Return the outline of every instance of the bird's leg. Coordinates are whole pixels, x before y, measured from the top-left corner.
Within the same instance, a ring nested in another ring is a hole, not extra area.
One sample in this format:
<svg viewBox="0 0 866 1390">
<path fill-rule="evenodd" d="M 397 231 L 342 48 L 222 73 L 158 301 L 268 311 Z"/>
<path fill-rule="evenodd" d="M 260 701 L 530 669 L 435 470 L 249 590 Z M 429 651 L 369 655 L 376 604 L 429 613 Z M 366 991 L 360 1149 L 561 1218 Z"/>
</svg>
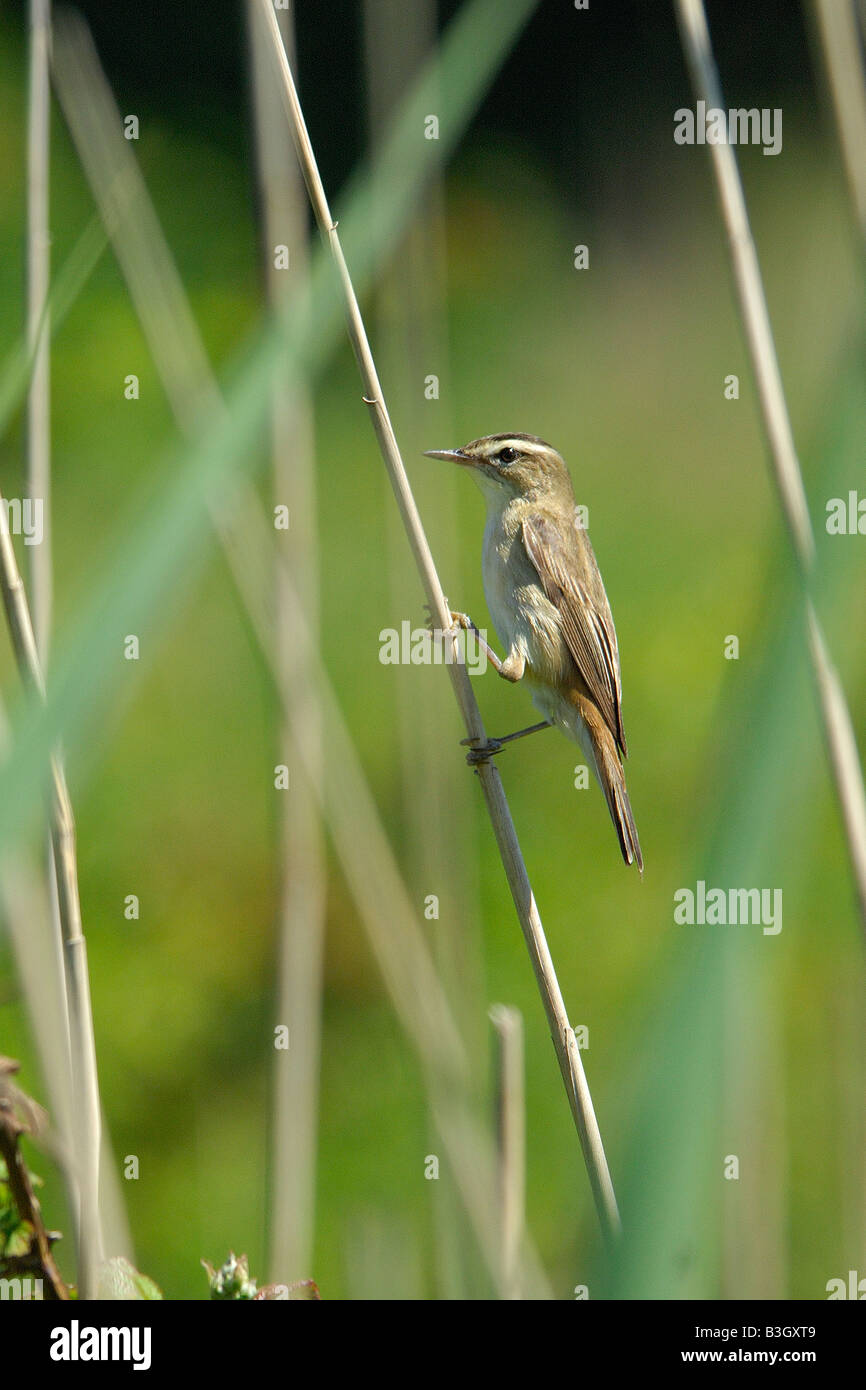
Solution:
<svg viewBox="0 0 866 1390">
<path fill-rule="evenodd" d="M 505 664 L 489 646 L 481 635 L 479 630 L 469 615 L 448 609 L 451 620 L 451 630 L 459 628 L 465 631 L 471 631 L 474 635 L 478 644 L 498 673 L 502 674 L 502 669 Z M 428 614 L 427 628 L 436 633 L 435 620 L 429 604 L 423 604 Z M 448 601 L 446 597 L 445 602 L 447 607 Z"/>
<path fill-rule="evenodd" d="M 501 659 L 497 655 L 489 646 L 481 635 L 479 630 L 472 620 L 467 614 L 451 611 L 450 615 L 454 626 L 473 633 L 479 646 L 484 652 L 486 657 L 499 673 L 503 664 Z"/>
<path fill-rule="evenodd" d="M 477 642 L 496 671 L 501 677 L 513 683 L 519 681 L 524 675 L 526 662 L 523 653 L 513 647 L 505 659 L 500 659 L 482 637 L 477 627 L 467 614 L 449 610 L 453 625 L 474 634 Z M 467 762 L 471 765 L 477 765 L 499 752 L 504 744 L 549 726 L 547 720 L 499 739 L 488 739 L 486 743 L 480 747 L 472 747 L 474 740 L 470 739 L 461 740 L 461 744 L 470 747 L 470 751 L 467 755 Z"/>
<path fill-rule="evenodd" d="M 505 744 L 552 726 L 548 721 L 543 721 L 534 725 L 500 738 L 489 738 L 486 744 L 478 748 L 472 747 L 474 741 L 468 738 L 461 740 L 461 746 L 470 746 L 470 752 L 466 755 L 469 766 L 474 766 L 489 759 L 500 751 Z"/>
<path fill-rule="evenodd" d="M 518 682 L 525 672 L 525 656 L 514 648 L 505 659 L 500 659 L 481 635 L 477 627 L 467 614 L 452 611 L 451 616 L 453 624 L 473 633 L 477 642 L 498 674 L 511 682 Z"/>
<path fill-rule="evenodd" d="M 523 729 L 502 737 L 495 740 L 498 744 L 503 745 L 531 734 L 553 726 L 546 720 Z"/>
</svg>

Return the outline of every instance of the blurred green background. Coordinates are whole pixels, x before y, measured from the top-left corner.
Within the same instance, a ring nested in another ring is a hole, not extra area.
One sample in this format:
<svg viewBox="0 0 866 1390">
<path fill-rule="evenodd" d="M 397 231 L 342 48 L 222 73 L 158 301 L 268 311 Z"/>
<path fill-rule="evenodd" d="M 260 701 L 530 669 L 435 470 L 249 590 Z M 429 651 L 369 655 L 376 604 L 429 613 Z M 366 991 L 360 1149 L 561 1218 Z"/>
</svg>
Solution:
<svg viewBox="0 0 866 1390">
<path fill-rule="evenodd" d="M 575 39 L 571 13 L 532 24 L 364 309 L 397 433 L 451 603 L 488 624 L 479 571 L 483 504 L 471 483 L 419 454 L 504 429 L 542 434 L 569 462 L 613 607 L 622 657 L 629 786 L 647 865 L 643 882 L 623 866 L 599 790 L 574 790 L 578 748 L 547 734 L 505 751 L 499 763 L 572 1022 L 589 1028 L 585 1064 L 632 1241 L 618 1267 L 603 1262 L 589 1190 L 535 985 L 474 776 L 464 767 L 457 712 L 442 671 L 379 663 L 379 630 L 426 620 L 346 344 L 314 382 L 324 659 L 419 914 L 427 893 L 440 895 L 440 920 L 423 924 L 439 960 L 456 946 L 483 1107 L 490 1108 L 487 1005 L 502 1000 L 522 1010 L 526 1037 L 528 1224 L 557 1298 L 588 1282 L 592 1295 L 824 1298 L 827 1280 L 865 1266 L 863 943 L 797 615 L 796 591 L 772 486 L 705 151 L 673 145 L 672 110 L 691 101 L 670 18 L 637 21 L 635 7 Z M 172 1297 L 204 1296 L 199 1260 L 244 1250 L 265 1277 L 277 901 L 276 698 L 252 631 L 215 541 L 203 571 L 165 606 L 160 643 L 146 643 L 97 742 L 68 749 L 104 1106 L 115 1156 L 139 1155 L 141 1178 L 122 1183 L 138 1264 Z M 863 485 L 862 265 L 830 122 L 800 20 L 784 6 L 777 75 L 766 50 L 725 70 L 743 8 L 716 16 L 723 86 L 732 104 L 784 107 L 784 153 L 738 152 L 826 582 L 822 610 L 862 747 L 866 747 L 865 538 L 825 536 L 825 501 Z M 308 1270 L 326 1297 L 448 1297 L 485 1288 L 448 1186 L 424 1181 L 424 1156 L 437 1151 L 417 1062 L 386 996 L 338 863 L 329 849 L 314 1261 Z M 141 16 L 131 11 L 117 101 L 143 117 L 138 156 L 214 364 L 225 369 L 264 314 L 241 23 L 216 26 L 207 43 L 238 41 L 220 91 L 195 72 L 189 102 L 179 98 L 174 56 L 163 86 L 135 84 L 129 48 Z M 107 251 L 56 337 L 51 361 L 57 629 L 80 605 L 118 519 L 168 455 L 177 434 L 118 269 Z M 322 63 L 326 15 L 301 21 L 298 69 L 330 191 L 371 148 L 363 113 L 370 83 L 358 27 L 338 36 L 333 74 Z M 10 350 L 22 334 L 26 50 L 19 12 L 0 20 L 0 349 Z M 783 888 L 784 930 L 674 926 L 673 893 L 703 878 L 713 885 Z M 52 130 L 52 257 L 58 267 L 91 215 L 92 203 L 58 112 Z M 0 977 L 0 1047 L 23 1061 L 22 1085 L 41 1096 L 32 1037 L 5 942 Z M 488 729 L 501 734 L 533 721 L 527 694 L 488 675 L 475 683 Z M 564 76 L 561 136 L 549 96 L 535 128 L 522 83 L 545 84 L 543 60 L 555 24 L 568 25 L 551 83 Z M 416 830 L 443 800 L 459 831 L 454 862 L 424 863 Z M 7 496 L 23 490 L 24 429 L 20 414 L 0 445 L 0 480 Z M 50 1226 L 70 1229 L 51 1163 L 32 1150 Z M 342 66 L 354 65 L 344 147 L 332 114 Z M 420 710 L 438 709 L 432 759 Z M 109 31 L 102 55 L 111 81 L 118 34 Z M 590 270 L 573 269 L 573 246 L 589 245 Z M 124 400 L 123 377 L 140 376 L 140 400 Z M 727 1154 L 740 1156 L 740 1181 L 723 1180 Z M 122 915 L 128 893 L 141 896 L 140 921 Z M 724 398 L 727 374 L 740 375 L 740 400 Z M 723 659 L 727 635 L 739 636 L 739 661 Z M 4 638 L 4 691 L 17 683 Z M 439 400 L 424 398 L 427 374 L 440 376 Z M 71 1278 L 71 1234 L 60 1259 Z"/>
</svg>

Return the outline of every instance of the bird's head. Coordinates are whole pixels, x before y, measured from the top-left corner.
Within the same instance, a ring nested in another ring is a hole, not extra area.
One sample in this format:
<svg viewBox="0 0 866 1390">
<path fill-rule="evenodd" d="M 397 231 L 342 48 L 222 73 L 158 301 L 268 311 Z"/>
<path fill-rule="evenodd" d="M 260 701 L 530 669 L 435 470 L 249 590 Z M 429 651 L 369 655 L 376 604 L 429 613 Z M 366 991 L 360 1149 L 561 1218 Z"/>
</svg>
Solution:
<svg viewBox="0 0 866 1390">
<path fill-rule="evenodd" d="M 558 452 L 540 438 L 525 434 L 500 434 L 477 439 L 455 450 L 426 451 L 427 457 L 450 461 L 472 470 L 473 475 L 488 499 L 501 504 L 518 497 L 536 500 L 563 496 L 573 501 L 573 490 L 567 467 Z"/>
</svg>

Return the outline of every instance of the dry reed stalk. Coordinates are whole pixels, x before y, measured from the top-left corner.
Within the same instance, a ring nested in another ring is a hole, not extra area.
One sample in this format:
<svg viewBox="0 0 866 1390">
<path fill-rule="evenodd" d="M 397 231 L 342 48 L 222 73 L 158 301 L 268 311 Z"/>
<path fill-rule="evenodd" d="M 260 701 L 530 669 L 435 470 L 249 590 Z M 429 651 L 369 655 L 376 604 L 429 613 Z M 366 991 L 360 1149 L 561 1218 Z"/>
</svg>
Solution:
<svg viewBox="0 0 866 1390">
<path fill-rule="evenodd" d="M 436 627 L 456 645 L 450 614 L 387 411 L 360 310 L 335 223 L 329 207 L 272 5 L 266 0 L 259 0 L 262 17 L 270 32 L 281 77 L 286 112 L 317 223 L 334 260 L 345 302 L 348 330 L 364 386 L 364 396 Z M 491 760 L 477 768 L 503 864 L 541 994 L 575 1124 L 577 1128 L 602 1229 L 610 1240 L 620 1231 L 619 1214 L 601 1137 L 574 1034 L 569 1022 L 499 773 Z M 485 730 L 466 667 L 455 659 L 446 665 L 469 738 L 480 745 L 486 742 Z"/>
<path fill-rule="evenodd" d="M 866 240 L 866 92 L 861 41 L 855 7 L 852 0 L 814 0 L 814 9 L 841 148 L 846 177 L 861 236 Z"/>
<path fill-rule="evenodd" d="M 809 591 L 814 569 L 815 542 L 783 388 L 763 285 L 733 146 L 726 143 L 708 145 L 729 246 L 735 286 L 769 448 L 771 468 L 803 588 L 809 653 L 818 694 L 830 765 L 841 809 L 862 924 L 866 929 L 866 794 L 851 718 L 841 683 L 834 669 Z M 709 108 L 725 109 L 713 55 L 703 0 L 675 0 L 683 47 L 695 94 Z"/>
<path fill-rule="evenodd" d="M 307 623 L 290 570 L 279 556 L 286 599 L 297 615 L 294 659 L 282 673 L 276 669 L 273 588 L 268 558 L 273 552 L 273 532 L 251 486 L 238 483 L 233 499 L 234 525 L 221 508 L 213 508 L 213 520 L 269 669 L 293 705 L 318 704 L 328 753 L 322 773 L 316 750 L 296 740 L 295 751 L 326 818 L 342 868 L 396 1012 L 421 1060 L 433 1110 L 466 1210 L 496 1287 L 500 1285 L 499 1235 L 494 1200 L 496 1170 L 493 1150 L 470 1108 L 465 1083 L 468 1065 L 459 1030 L 435 971 L 418 919 L 383 829 L 362 768 Z M 55 81 L 74 140 L 142 324 L 157 370 L 181 431 L 193 435 L 204 411 L 220 420 L 226 412 L 178 274 L 138 168 L 122 134 L 119 118 L 87 30 L 67 16 L 59 29 L 55 57 Z M 534 1250 L 524 1242 L 522 1283 L 528 1297 L 550 1297 L 550 1290 Z"/>
<path fill-rule="evenodd" d="M 102 1239 L 99 1209 L 99 1174 L 101 1122 L 95 1048 L 86 951 L 79 901 L 74 819 L 62 764 L 54 753 L 50 759 L 50 832 L 55 865 L 58 903 L 62 933 L 70 1028 L 74 1147 L 80 1206 L 78 1216 L 79 1282 L 82 1298 L 93 1298 L 102 1254 Z M 12 543 L 4 500 L 0 495 L 0 585 L 17 665 L 25 686 L 39 700 L 45 699 L 45 689 L 27 597 Z"/>
<path fill-rule="evenodd" d="M 50 353 L 51 323 L 49 309 L 50 263 L 49 191 L 50 187 L 50 78 L 51 0 L 30 0 L 30 44 L 27 151 L 27 314 L 26 337 L 30 363 L 30 379 L 27 394 L 27 493 L 42 508 L 42 539 L 29 553 L 33 619 L 36 644 L 41 664 L 45 667 L 50 627 L 52 594 L 50 502 Z M 53 854 L 49 837 L 47 859 L 56 974 L 63 984 L 60 1001 L 60 1016 L 69 1052 L 69 1025 L 62 938 Z"/>
<path fill-rule="evenodd" d="M 479 1003 L 483 998 L 477 856 L 469 849 L 477 837 L 477 824 L 463 792 L 464 772 L 458 759 L 442 759 L 440 749 L 452 726 L 453 713 L 441 699 L 437 683 L 419 679 L 417 670 L 392 666 L 396 709 L 394 733 L 402 782 L 402 817 L 407 864 L 415 882 L 431 885 L 441 882 L 442 865 L 448 865 L 447 886 L 432 941 L 438 965 L 467 1036 L 473 1033 L 479 1058 L 484 1055 L 485 1029 Z M 448 333 L 444 305 L 446 258 L 445 200 L 438 141 L 429 141 L 424 157 L 429 166 L 423 194 L 411 222 L 376 285 L 374 314 L 382 344 L 379 353 L 383 375 L 401 404 L 399 431 L 421 439 L 429 428 L 432 411 L 444 436 L 449 435 L 447 392 L 432 405 L 422 387 L 431 372 L 448 381 Z M 429 62 L 437 46 L 436 0 L 415 0 L 408 8 L 399 0 L 364 0 L 363 13 L 365 86 L 370 136 L 370 166 L 373 185 L 388 172 L 387 136 L 391 118 L 416 72 Z M 439 565 L 458 587 L 461 568 L 457 501 L 461 482 L 456 470 L 429 469 L 415 483 L 422 515 L 426 498 L 438 502 Z M 387 597 L 392 613 L 404 616 L 414 580 L 414 566 L 399 513 L 391 504 L 390 482 L 384 472 Z"/>
<path fill-rule="evenodd" d="M 31 549 L 30 558 L 31 605 L 37 648 L 44 669 L 51 621 L 52 588 L 50 506 L 51 467 L 50 456 L 50 326 L 46 311 L 50 282 L 49 188 L 51 0 L 30 0 L 30 60 L 28 117 L 27 202 L 27 336 L 32 362 L 27 412 L 27 481 L 29 497 L 41 500 L 43 515 L 42 542 Z"/>
<path fill-rule="evenodd" d="M 31 555 L 32 611 L 17 566 L 5 511 L 0 524 L 0 580 L 18 666 L 25 683 L 44 699 L 43 671 L 48 649 L 52 596 L 50 501 L 50 322 L 47 310 L 50 280 L 49 184 L 51 0 L 31 0 L 28 126 L 27 339 L 32 361 L 27 414 L 28 492 L 42 507 L 42 539 Z M 83 1298 L 94 1296 L 102 1247 L 98 1189 L 101 1124 L 89 982 L 78 891 L 74 822 L 60 755 L 51 758 L 50 842 L 48 846 L 48 874 L 55 955 L 53 970 L 61 980 L 61 1034 L 68 1038 L 75 1172 L 70 1196 L 77 1227 L 80 1290 Z"/>
<path fill-rule="evenodd" d="M 525 1225 L 525 1096 L 523 1030 L 522 1016 L 516 1008 L 495 1004 L 489 1012 L 496 1039 L 495 1065 L 499 1172 L 498 1194 L 501 1228 L 502 1276 L 507 1298 L 517 1299 L 521 1297 L 519 1277 L 519 1253 Z"/>
<path fill-rule="evenodd" d="M 451 736 L 454 712 L 442 698 L 439 683 L 425 679 L 416 667 L 391 666 L 395 711 L 391 740 L 401 780 L 402 860 L 407 878 L 425 893 L 437 890 L 440 914 L 427 930 L 434 958 L 481 1082 L 486 1046 L 478 856 L 476 850 L 479 826 L 471 799 L 465 796 L 465 771 L 459 759 L 441 757 L 441 747 Z M 443 438 L 451 435 L 448 390 L 432 403 L 422 385 L 433 372 L 444 385 L 448 380 L 448 335 L 445 309 L 447 245 L 442 164 L 438 141 L 429 141 L 424 160 L 429 166 L 423 193 L 410 224 L 376 283 L 373 312 L 382 374 L 401 406 L 396 433 L 422 439 L 434 417 Z M 372 182 L 388 176 L 387 136 L 391 121 L 413 80 L 435 54 L 438 37 L 436 0 L 363 0 L 364 71 Z M 436 1261 L 441 1296 L 451 1300 L 470 1297 L 471 1253 L 457 1195 L 448 1181 L 439 1181 L 434 1214 Z M 457 498 L 461 481 L 456 470 L 428 469 L 416 481 L 419 509 L 425 515 L 427 500 L 437 504 L 439 566 L 456 589 L 462 590 Z M 390 483 L 383 470 L 381 481 L 384 508 L 386 601 L 399 626 L 414 588 L 414 567 L 399 514 L 391 503 Z M 441 109 L 434 98 L 429 110 Z"/>
<path fill-rule="evenodd" d="M 269 1270 L 272 1281 L 304 1277 L 312 1266 L 322 993 L 322 966 L 326 902 L 325 851 L 317 803 L 307 777 L 300 773 L 293 779 L 291 796 L 279 798 L 279 941 L 276 1018 L 290 1027 L 290 1051 L 275 1051 Z M 276 672 L 280 710 L 277 763 L 290 765 L 295 738 L 309 748 L 311 765 L 321 767 L 322 747 L 321 721 L 315 700 L 294 704 L 286 671 L 296 658 L 295 611 L 282 576 L 289 565 L 314 641 L 318 647 L 319 582 L 312 405 L 306 385 L 298 381 L 290 393 L 283 382 L 274 384 L 271 425 L 274 503 L 288 505 L 291 533 L 279 532 L 287 551 L 274 572 Z M 247 0 L 247 16 L 252 65 L 252 87 L 266 290 L 272 309 L 290 312 L 289 286 L 305 285 L 308 273 L 306 204 L 303 188 L 281 117 L 281 101 L 253 0 Z M 292 275 L 275 268 L 275 246 L 288 246 Z M 279 15 L 284 41 L 291 46 L 292 12 L 284 9 Z"/>
</svg>

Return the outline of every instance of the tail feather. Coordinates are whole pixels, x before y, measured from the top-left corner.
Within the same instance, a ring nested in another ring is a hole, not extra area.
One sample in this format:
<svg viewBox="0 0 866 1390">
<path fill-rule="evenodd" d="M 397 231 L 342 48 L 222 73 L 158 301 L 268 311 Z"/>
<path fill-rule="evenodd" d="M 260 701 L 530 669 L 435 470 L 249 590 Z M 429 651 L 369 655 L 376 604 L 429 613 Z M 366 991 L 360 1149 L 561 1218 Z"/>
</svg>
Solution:
<svg viewBox="0 0 866 1390">
<path fill-rule="evenodd" d="M 637 831 L 625 782 L 624 773 L 616 744 L 602 716 L 594 704 L 584 698 L 581 702 L 580 712 L 589 735 L 595 760 L 598 780 L 604 794 L 613 823 L 617 833 L 623 858 L 627 866 L 635 861 L 643 874 L 643 859 Z"/>
<path fill-rule="evenodd" d="M 605 788 L 605 793 L 612 819 L 617 832 L 625 864 L 637 863 L 639 871 L 643 874 L 643 859 L 637 831 L 621 767 L 619 768 L 619 782 L 614 784 L 612 798 Z"/>
</svg>

